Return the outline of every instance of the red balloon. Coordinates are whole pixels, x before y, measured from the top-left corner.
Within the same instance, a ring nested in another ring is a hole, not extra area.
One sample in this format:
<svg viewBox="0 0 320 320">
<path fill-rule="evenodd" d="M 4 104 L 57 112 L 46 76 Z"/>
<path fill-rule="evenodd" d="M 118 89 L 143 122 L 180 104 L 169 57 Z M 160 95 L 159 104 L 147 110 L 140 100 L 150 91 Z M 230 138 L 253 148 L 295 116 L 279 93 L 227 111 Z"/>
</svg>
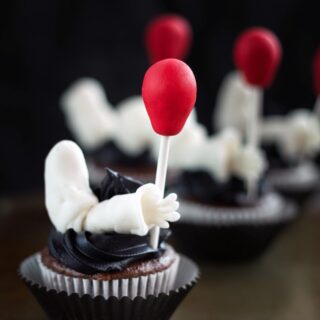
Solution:
<svg viewBox="0 0 320 320">
<path fill-rule="evenodd" d="M 154 64 L 149 68 L 145 74 L 142 86 L 142 97 L 154 131 L 161 135 L 170 136 L 178 134 L 182 129 L 188 117 L 194 106 L 196 99 L 197 87 L 195 77 L 192 71 L 188 65 L 181 61 L 176 59 L 165 59 Z"/>
<path fill-rule="evenodd" d="M 317 96 L 320 95 L 320 47 L 319 47 L 316 52 L 313 61 L 313 84 L 315 93 Z"/>
<path fill-rule="evenodd" d="M 281 45 L 276 35 L 267 29 L 255 27 L 247 30 L 240 35 L 236 41 L 234 48 L 234 61 L 236 66 L 244 75 L 246 80 L 249 84 L 258 86 L 264 88 L 270 86 L 274 78 L 280 62 L 281 61 L 282 53 Z"/>
<path fill-rule="evenodd" d="M 179 15 L 167 14 L 156 17 L 147 27 L 145 35 L 145 43 L 151 63 L 154 63 L 161 60 L 169 58 L 175 58 L 183 60 L 187 55 L 191 46 L 192 38 L 192 30 L 187 20 Z"/>
</svg>

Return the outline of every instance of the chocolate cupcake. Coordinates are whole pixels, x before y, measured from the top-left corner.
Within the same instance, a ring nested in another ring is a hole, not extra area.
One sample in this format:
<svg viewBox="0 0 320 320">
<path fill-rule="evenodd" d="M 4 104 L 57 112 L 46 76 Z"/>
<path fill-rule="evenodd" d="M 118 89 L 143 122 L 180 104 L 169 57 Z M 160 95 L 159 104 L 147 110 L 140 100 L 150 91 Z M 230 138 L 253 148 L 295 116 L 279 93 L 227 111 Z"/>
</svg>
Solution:
<svg viewBox="0 0 320 320">
<path fill-rule="evenodd" d="M 259 150 L 246 146 L 241 146 L 239 134 L 234 130 L 227 129 L 216 137 L 210 139 L 196 150 L 192 165 L 185 169 L 179 180 L 172 189 L 180 194 L 181 214 L 181 219 L 174 227 L 175 240 L 181 250 L 204 258 L 228 260 L 233 259 L 246 259 L 255 257 L 262 254 L 282 228 L 294 218 L 296 211 L 294 206 L 269 188 L 263 173 L 265 166 L 263 155 Z M 186 246 L 184 244 L 192 232 L 193 241 Z M 248 193 L 248 185 L 254 185 L 254 194 Z M 209 244 L 202 251 L 199 244 L 205 242 Z"/>
<path fill-rule="evenodd" d="M 262 147 L 265 151 L 269 164 L 268 175 L 268 179 L 271 185 L 280 193 L 289 198 L 301 203 L 315 192 L 318 187 L 320 174 L 318 169 L 312 160 L 320 149 L 320 129 L 318 120 L 314 114 L 306 110 L 298 110 L 291 113 L 287 116 L 274 116 L 265 119 L 261 128 Z"/>
<path fill-rule="evenodd" d="M 21 275 L 51 318 L 73 318 L 77 308 L 82 308 L 84 319 L 99 319 L 103 309 L 105 314 L 113 312 L 115 318 L 123 319 L 121 307 L 138 309 L 127 319 L 146 319 L 158 316 L 162 319 L 167 319 L 196 281 L 198 269 L 190 260 L 176 253 L 174 249 L 165 243 L 171 231 L 165 229 L 161 229 L 158 247 L 154 248 L 149 245 L 149 229 L 155 226 L 168 229 L 170 223 L 180 218 L 176 211 L 179 206 L 174 193 L 162 199 L 159 189 L 153 184 L 144 184 L 107 169 L 105 176 L 98 189 L 92 190 L 89 185 L 88 172 L 82 152 L 76 144 L 70 141 L 62 141 L 53 148 L 46 159 L 45 174 L 46 205 L 53 227 L 47 245 L 42 251 L 24 261 L 20 268 Z M 53 301 L 62 301 L 52 310 Z M 162 304 L 166 300 L 168 307 Z M 34 288 L 35 283 L 41 287 Z"/>
</svg>

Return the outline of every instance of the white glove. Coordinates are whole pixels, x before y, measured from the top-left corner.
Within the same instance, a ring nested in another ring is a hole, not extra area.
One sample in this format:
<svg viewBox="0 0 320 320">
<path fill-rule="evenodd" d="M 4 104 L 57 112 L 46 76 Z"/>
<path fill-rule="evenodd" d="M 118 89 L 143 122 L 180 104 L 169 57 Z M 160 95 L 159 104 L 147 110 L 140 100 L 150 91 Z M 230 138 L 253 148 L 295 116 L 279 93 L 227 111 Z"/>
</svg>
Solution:
<svg viewBox="0 0 320 320">
<path fill-rule="evenodd" d="M 169 228 L 168 221 L 173 222 L 178 220 L 180 216 L 176 211 L 179 205 L 175 194 L 171 194 L 164 199 L 161 196 L 160 189 L 153 184 L 146 184 L 137 189 L 135 193 L 115 196 L 110 199 L 101 202 L 91 209 L 88 214 L 85 224 L 85 229 L 95 233 L 100 233 L 108 231 L 114 231 L 120 233 L 127 233 L 136 234 L 142 236 L 147 234 L 152 227 L 157 226 L 164 228 Z"/>
<path fill-rule="evenodd" d="M 320 127 L 318 119 L 317 120 L 316 115 L 306 110 L 299 110 L 292 113 L 288 118 L 285 125 L 286 131 L 282 138 L 282 147 L 285 154 L 288 158 L 298 159 L 302 157 L 311 157 L 315 155 L 320 149 Z"/>
<path fill-rule="evenodd" d="M 141 207 L 145 222 L 149 229 L 157 226 L 161 228 L 169 228 L 169 222 L 174 222 L 180 219 L 180 214 L 175 210 L 178 210 L 179 206 L 177 199 L 177 195 L 174 193 L 172 193 L 163 198 L 159 189 L 156 185 L 152 184 L 146 184 L 138 189 L 136 193 L 139 199 L 140 199 Z"/>
<path fill-rule="evenodd" d="M 233 172 L 239 177 L 243 179 L 248 182 L 253 182 L 258 181 L 262 174 L 266 168 L 266 162 L 264 154 L 258 149 L 247 145 L 247 146 L 239 148 L 239 149 L 233 161 Z"/>
</svg>

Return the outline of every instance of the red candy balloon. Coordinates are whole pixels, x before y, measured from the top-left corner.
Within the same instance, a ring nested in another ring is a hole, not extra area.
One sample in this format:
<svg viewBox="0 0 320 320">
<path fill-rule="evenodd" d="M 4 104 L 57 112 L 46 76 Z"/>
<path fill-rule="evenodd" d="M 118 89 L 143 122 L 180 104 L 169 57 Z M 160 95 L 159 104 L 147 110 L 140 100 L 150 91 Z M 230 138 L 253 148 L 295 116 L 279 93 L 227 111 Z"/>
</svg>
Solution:
<svg viewBox="0 0 320 320">
<path fill-rule="evenodd" d="M 318 95 L 316 96 L 320 95 L 320 46 L 317 50 L 313 60 L 313 81 L 315 94 Z"/>
<path fill-rule="evenodd" d="M 178 134 L 182 129 L 195 103 L 197 88 L 195 77 L 192 71 L 188 65 L 181 61 L 176 59 L 166 59 L 156 63 L 149 68 L 145 74 L 142 86 L 142 96 L 154 131 L 161 135 L 170 136 Z"/>
<path fill-rule="evenodd" d="M 258 86 L 264 88 L 270 86 L 274 78 L 280 62 L 282 54 L 281 44 L 276 36 L 269 29 L 255 27 L 247 30 L 240 35 L 236 41 L 234 49 L 234 61 L 236 66 L 244 75 L 246 80 L 249 84 Z"/>
<path fill-rule="evenodd" d="M 192 30 L 187 20 L 180 16 L 171 14 L 167 14 L 158 17 L 151 21 L 146 30 L 145 39 L 146 46 L 151 63 L 154 63 L 161 60 L 169 58 L 175 58 L 183 60 L 187 55 L 191 45 L 192 39 Z"/>
</svg>

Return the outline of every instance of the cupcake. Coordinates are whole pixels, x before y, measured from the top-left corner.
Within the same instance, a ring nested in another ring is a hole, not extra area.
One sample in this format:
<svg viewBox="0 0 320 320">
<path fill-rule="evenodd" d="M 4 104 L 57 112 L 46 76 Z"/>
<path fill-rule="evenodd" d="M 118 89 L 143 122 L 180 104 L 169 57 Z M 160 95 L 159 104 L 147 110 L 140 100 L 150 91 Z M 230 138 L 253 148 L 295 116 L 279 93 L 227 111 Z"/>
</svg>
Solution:
<svg viewBox="0 0 320 320">
<path fill-rule="evenodd" d="M 282 228 L 292 220 L 296 213 L 294 206 L 270 189 L 264 176 L 264 170 L 266 166 L 262 152 L 249 146 L 242 145 L 240 134 L 234 129 L 226 129 L 216 136 L 210 137 L 195 146 L 192 153 L 186 161 L 180 161 L 183 172 L 179 180 L 171 190 L 179 192 L 181 219 L 174 227 L 174 231 L 176 243 L 181 250 L 204 258 L 228 260 L 252 258 L 262 254 Z M 193 239 L 192 243 L 186 242 L 191 233 Z M 208 246 L 200 246 L 201 243 L 208 243 Z"/>
<path fill-rule="evenodd" d="M 318 188 L 319 172 L 313 161 L 320 148 L 320 134 L 319 123 L 315 113 L 306 110 L 296 110 L 285 116 L 272 116 L 266 117 L 260 120 L 260 144 L 266 155 L 268 162 L 268 166 L 267 177 L 270 184 L 276 190 L 283 195 L 297 201 L 303 201 L 309 196 Z M 246 135 L 247 117 L 250 113 L 255 99 L 252 90 L 246 86 L 244 79 L 239 72 L 233 72 L 228 75 L 224 81 L 218 95 L 216 110 L 214 117 L 214 124 L 215 128 L 222 129 L 229 126 L 237 128 L 244 136 Z M 237 112 L 234 112 L 234 106 L 237 106 Z"/>
<path fill-rule="evenodd" d="M 45 203 L 53 227 L 48 240 L 48 245 L 39 252 L 24 261 L 20 267 L 20 273 L 27 285 L 35 295 L 49 317 L 56 319 L 99 319 L 108 315 L 113 319 L 149 319 L 153 318 L 168 319 L 175 309 L 194 284 L 198 275 L 198 270 L 192 261 L 178 253 L 165 242 L 170 234 L 169 223 L 178 220 L 180 215 L 176 212 L 178 205 L 175 194 L 170 194 L 163 199 L 158 187 L 152 183 L 144 184 L 108 169 L 99 187 L 94 190 L 90 188 L 88 171 L 82 151 L 76 144 L 70 141 L 60 141 L 48 154 L 45 165 Z M 150 246 L 148 230 L 156 226 L 162 227 L 157 248 Z"/>
<path fill-rule="evenodd" d="M 315 114 L 307 110 L 296 110 L 285 116 L 276 116 L 265 118 L 261 127 L 261 135 L 262 145 L 266 153 L 269 163 L 268 178 L 272 186 L 282 194 L 297 201 L 302 201 L 312 194 L 318 188 L 319 174 L 319 170 L 312 161 L 320 149 L 320 126 Z"/>
<path fill-rule="evenodd" d="M 98 81 L 89 78 L 85 78 L 77 81 L 64 93 L 61 99 L 61 104 L 63 112 L 65 116 L 67 125 L 76 140 L 81 146 L 85 152 L 88 164 L 91 182 L 95 187 L 103 179 L 106 166 L 125 175 L 131 176 L 145 182 L 149 182 L 154 181 L 155 162 L 150 151 L 150 147 L 154 138 L 154 134 L 149 123 L 141 96 L 130 97 L 119 103 L 115 109 L 108 101 L 102 86 Z"/>
</svg>

